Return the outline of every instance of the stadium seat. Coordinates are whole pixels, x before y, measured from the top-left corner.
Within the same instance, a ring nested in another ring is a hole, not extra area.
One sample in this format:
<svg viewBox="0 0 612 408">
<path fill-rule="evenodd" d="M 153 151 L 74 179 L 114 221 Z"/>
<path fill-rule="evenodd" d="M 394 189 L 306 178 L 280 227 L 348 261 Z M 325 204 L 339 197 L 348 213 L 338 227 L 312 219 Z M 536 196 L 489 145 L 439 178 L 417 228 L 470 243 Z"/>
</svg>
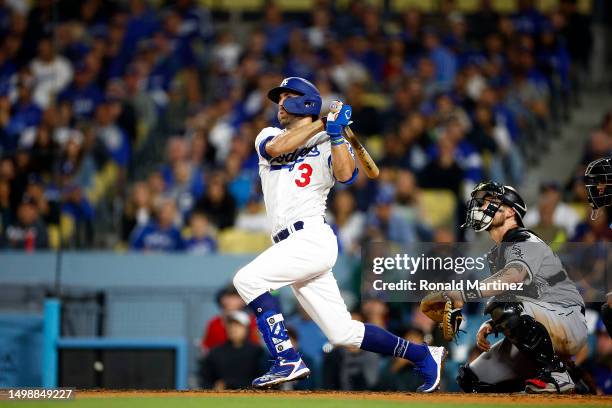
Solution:
<svg viewBox="0 0 612 408">
<path fill-rule="evenodd" d="M 382 158 L 384 154 L 384 143 L 383 138 L 377 135 L 375 135 L 368 138 L 365 142 L 365 146 L 368 151 L 373 159 L 377 160 Z"/>
<path fill-rule="evenodd" d="M 441 227 L 452 227 L 455 220 L 456 198 L 454 194 L 449 190 L 433 189 L 425 189 L 421 191 L 420 204 L 423 218 L 426 223 L 434 228 Z"/>
<path fill-rule="evenodd" d="M 219 247 L 219 251 L 223 253 L 241 254 L 248 253 L 258 253 L 268 248 L 271 244 L 270 235 L 263 233 L 259 233 L 247 232 L 239 229 L 231 228 L 221 232 L 218 237 Z"/>
<path fill-rule="evenodd" d="M 113 163 L 109 163 L 104 166 L 105 167 L 94 176 L 94 185 L 87 192 L 87 197 L 91 204 L 94 205 L 114 186 L 119 173 L 119 169 L 117 165 Z"/>
<path fill-rule="evenodd" d="M 389 98 L 385 95 L 381 93 L 368 93 L 363 96 L 363 102 L 365 106 L 369 106 L 379 110 L 384 110 L 388 108 L 389 102 Z"/>
</svg>

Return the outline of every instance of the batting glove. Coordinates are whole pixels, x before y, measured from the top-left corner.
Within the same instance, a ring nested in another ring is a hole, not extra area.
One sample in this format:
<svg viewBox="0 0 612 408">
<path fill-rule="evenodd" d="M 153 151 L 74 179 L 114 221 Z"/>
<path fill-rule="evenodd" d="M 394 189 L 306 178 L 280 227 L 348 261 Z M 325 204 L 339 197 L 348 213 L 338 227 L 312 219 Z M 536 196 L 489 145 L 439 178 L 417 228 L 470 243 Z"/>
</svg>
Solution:
<svg viewBox="0 0 612 408">
<path fill-rule="evenodd" d="M 342 135 L 343 128 L 349 124 L 352 112 L 350 105 L 345 105 L 339 101 L 334 101 L 330 107 L 330 111 L 327 117 L 326 131 L 330 138 L 332 145 L 339 145 L 344 143 L 344 139 Z"/>
</svg>

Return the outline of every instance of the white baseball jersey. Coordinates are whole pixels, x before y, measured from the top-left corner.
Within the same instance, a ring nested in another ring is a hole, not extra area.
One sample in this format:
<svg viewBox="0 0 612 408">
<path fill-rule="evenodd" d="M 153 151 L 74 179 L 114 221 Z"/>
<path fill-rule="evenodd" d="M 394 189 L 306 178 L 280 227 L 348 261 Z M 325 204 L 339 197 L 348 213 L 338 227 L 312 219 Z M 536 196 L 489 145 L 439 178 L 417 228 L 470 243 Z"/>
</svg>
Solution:
<svg viewBox="0 0 612 408">
<path fill-rule="evenodd" d="M 237 272 L 233 280 L 234 285 L 247 305 L 264 293 L 289 285 L 301 306 L 323 331 L 332 344 L 359 347 L 362 342 L 365 330 L 364 324 L 351 318 L 332 272 L 338 253 L 337 239 L 331 228 L 323 219 L 328 194 L 335 181 L 332 170 L 330 141 L 326 133 L 322 132 L 314 136 L 293 152 L 271 158 L 265 150 L 266 141 L 284 132 L 280 128 L 269 127 L 263 129 L 257 137 L 255 147 L 259 156 L 259 169 L 267 212 L 275 234 L 299 220 L 304 222 L 304 228 L 293 232 L 285 239 L 274 244 Z"/>
<path fill-rule="evenodd" d="M 307 218 L 317 216 L 323 217 L 325 213 L 327 195 L 335 182 L 331 161 L 331 144 L 326 132 L 320 132 L 307 141 L 305 145 L 298 148 L 294 151 L 273 158 L 269 156 L 265 150 L 265 143 L 285 131 L 275 127 L 267 127 L 260 132 L 255 141 L 255 147 L 259 157 L 259 170 L 267 213 L 274 234 L 297 221 Z"/>
</svg>

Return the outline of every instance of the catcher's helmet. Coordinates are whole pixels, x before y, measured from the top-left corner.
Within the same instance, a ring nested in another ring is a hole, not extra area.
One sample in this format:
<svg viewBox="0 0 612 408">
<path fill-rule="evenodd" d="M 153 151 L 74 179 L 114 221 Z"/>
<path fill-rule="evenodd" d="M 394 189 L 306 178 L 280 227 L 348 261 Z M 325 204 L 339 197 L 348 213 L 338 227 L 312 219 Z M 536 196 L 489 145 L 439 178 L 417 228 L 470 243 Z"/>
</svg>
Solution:
<svg viewBox="0 0 612 408">
<path fill-rule="evenodd" d="M 588 164 L 585 173 L 585 184 L 588 200 L 592 208 L 591 218 L 594 219 L 597 217 L 599 208 L 612 205 L 612 157 L 606 157 L 594 161 Z"/>
<path fill-rule="evenodd" d="M 515 189 L 511 186 L 489 181 L 480 183 L 475 187 L 471 194 L 471 199 L 468 204 L 466 220 L 461 228 L 471 228 L 478 232 L 488 229 L 492 222 L 495 215 L 503 204 L 514 209 L 517 216 L 516 220 L 521 227 L 524 226 L 522 219 L 526 212 L 526 206 L 524 201 Z M 489 198 L 488 205 L 484 209 L 485 198 Z"/>
<path fill-rule="evenodd" d="M 298 77 L 289 77 L 284 79 L 278 87 L 271 89 L 268 93 L 268 98 L 278 104 L 280 99 L 281 92 L 290 92 L 297 93 L 299 96 L 286 99 L 283 103 L 283 108 L 288 112 L 295 115 L 312 116 L 318 118 L 321 109 L 322 101 L 319 91 L 313 84 L 305 79 Z"/>
</svg>

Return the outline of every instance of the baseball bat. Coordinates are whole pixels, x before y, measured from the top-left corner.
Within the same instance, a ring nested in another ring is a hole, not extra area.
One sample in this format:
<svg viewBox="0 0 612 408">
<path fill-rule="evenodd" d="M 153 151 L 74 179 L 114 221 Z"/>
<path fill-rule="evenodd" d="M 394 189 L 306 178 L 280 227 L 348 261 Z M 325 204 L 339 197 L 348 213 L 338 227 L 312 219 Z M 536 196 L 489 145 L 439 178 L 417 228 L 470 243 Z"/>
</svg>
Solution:
<svg viewBox="0 0 612 408">
<path fill-rule="evenodd" d="M 347 125 L 344 129 L 345 137 L 349 142 L 353 149 L 357 157 L 362 165 L 363 169 L 367 176 L 371 179 L 377 178 L 379 174 L 379 169 L 374 161 L 368 152 L 351 129 Z"/>
</svg>

